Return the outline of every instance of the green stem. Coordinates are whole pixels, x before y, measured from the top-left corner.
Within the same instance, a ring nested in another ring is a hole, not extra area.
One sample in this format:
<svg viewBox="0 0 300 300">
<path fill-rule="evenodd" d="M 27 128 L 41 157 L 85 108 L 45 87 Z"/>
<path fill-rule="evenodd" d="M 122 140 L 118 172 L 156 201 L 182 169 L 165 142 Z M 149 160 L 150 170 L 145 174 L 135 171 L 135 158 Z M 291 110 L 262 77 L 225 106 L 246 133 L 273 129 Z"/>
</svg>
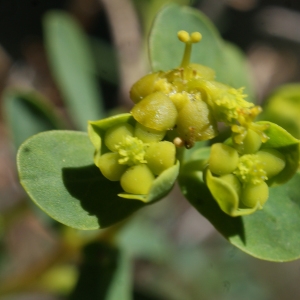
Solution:
<svg viewBox="0 0 300 300">
<path fill-rule="evenodd" d="M 191 48 L 192 44 L 189 42 L 188 41 L 185 45 L 185 49 L 182 61 L 180 67 L 184 67 L 183 68 L 187 66 L 190 62 L 191 51 L 192 47 Z"/>
</svg>

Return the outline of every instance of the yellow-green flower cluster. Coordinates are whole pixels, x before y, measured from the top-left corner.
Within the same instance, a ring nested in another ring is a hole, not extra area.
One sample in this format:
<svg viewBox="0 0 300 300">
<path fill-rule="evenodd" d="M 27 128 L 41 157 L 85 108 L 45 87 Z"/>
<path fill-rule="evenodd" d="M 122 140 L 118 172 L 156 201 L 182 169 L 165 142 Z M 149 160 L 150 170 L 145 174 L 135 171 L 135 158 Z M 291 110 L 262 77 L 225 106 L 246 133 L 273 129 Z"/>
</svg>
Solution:
<svg viewBox="0 0 300 300">
<path fill-rule="evenodd" d="M 270 148 L 261 148 L 262 143 L 259 135 L 250 128 L 245 140 L 247 142 L 242 149 L 238 144 L 229 145 L 218 143 L 212 145 L 210 156 L 208 162 L 208 169 L 210 173 L 207 184 L 212 194 L 219 204 L 222 209 L 228 214 L 234 216 L 251 213 L 258 209 L 262 209 L 269 196 L 268 180 L 282 172 L 286 165 L 286 160 L 284 155 L 276 149 Z M 236 206 L 232 205 L 232 199 L 237 199 Z M 226 204 L 227 200 L 231 204 Z"/>
<path fill-rule="evenodd" d="M 137 122 L 134 126 L 128 123 L 122 123 L 113 126 L 106 130 L 103 141 L 107 150 L 97 159 L 96 163 L 103 175 L 108 179 L 112 181 L 119 181 L 124 191 L 131 194 L 139 194 L 143 195 L 148 193 L 156 176 L 160 175 L 163 171 L 171 167 L 175 164 L 175 156 L 176 152 L 174 144 L 168 141 L 162 141 L 165 135 L 166 131 L 158 131 L 147 128 Z"/>
<path fill-rule="evenodd" d="M 180 67 L 166 72 L 161 71 L 146 75 L 134 84 L 130 92 L 131 98 L 135 104 L 131 112 L 134 118 L 143 125 L 156 130 L 176 130 L 176 145 L 179 146 L 183 145 L 187 148 L 191 148 L 195 142 L 205 140 L 211 139 L 218 134 L 217 127 L 217 122 L 223 122 L 230 127 L 234 133 L 234 139 L 237 144 L 243 144 L 243 141 L 249 129 L 253 130 L 259 134 L 263 142 L 267 141 L 267 136 L 262 132 L 267 128 L 263 126 L 254 125 L 253 121 L 256 116 L 261 112 L 261 108 L 250 103 L 245 100 L 246 96 L 243 92 L 243 88 L 238 89 L 225 85 L 214 80 L 215 76 L 214 70 L 202 65 L 190 63 L 190 57 L 192 44 L 200 41 L 202 37 L 200 33 L 195 32 L 190 35 L 184 31 L 179 31 L 178 36 L 179 40 L 185 43 L 185 50 Z"/>
</svg>

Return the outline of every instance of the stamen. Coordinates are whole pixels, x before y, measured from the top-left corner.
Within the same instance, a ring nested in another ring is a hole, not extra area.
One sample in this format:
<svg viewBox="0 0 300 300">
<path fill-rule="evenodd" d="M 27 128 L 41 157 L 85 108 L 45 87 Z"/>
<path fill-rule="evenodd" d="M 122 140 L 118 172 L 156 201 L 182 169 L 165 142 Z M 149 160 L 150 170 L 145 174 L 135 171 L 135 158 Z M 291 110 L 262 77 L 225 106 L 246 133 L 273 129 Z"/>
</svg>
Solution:
<svg viewBox="0 0 300 300">
<path fill-rule="evenodd" d="M 183 30 L 182 30 L 178 32 L 178 39 L 182 42 L 186 44 L 185 47 L 185 49 L 182 61 L 180 67 L 184 67 L 188 66 L 190 62 L 191 50 L 192 43 L 197 43 L 202 39 L 202 35 L 198 32 L 193 32 L 191 35 L 187 32 Z"/>
<path fill-rule="evenodd" d="M 245 184 L 249 183 L 254 184 L 260 184 L 266 180 L 268 179 L 267 176 L 266 172 L 263 167 L 264 167 L 263 163 L 262 163 L 257 155 L 253 154 L 247 154 L 240 157 L 237 169 L 233 172 L 238 178 L 241 182 Z"/>
<path fill-rule="evenodd" d="M 118 151 L 120 158 L 118 161 L 119 164 L 126 165 L 130 166 L 143 163 L 148 163 L 145 159 L 146 148 L 148 147 L 148 144 L 144 143 L 136 137 L 127 136 L 123 138 L 123 140 L 117 145 L 116 146 L 116 150 Z"/>
</svg>

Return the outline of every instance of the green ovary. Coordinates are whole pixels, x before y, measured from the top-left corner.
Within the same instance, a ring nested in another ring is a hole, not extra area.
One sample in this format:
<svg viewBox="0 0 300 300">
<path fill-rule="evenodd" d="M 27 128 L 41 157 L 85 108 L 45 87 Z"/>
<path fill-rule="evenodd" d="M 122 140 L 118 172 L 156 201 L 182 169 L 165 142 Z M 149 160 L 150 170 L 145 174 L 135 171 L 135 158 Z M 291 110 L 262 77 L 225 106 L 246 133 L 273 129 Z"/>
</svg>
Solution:
<svg viewBox="0 0 300 300">
<path fill-rule="evenodd" d="M 240 144 L 238 144 L 234 143 L 234 147 L 238 150 L 239 153 L 246 154 L 253 154 L 257 152 L 260 148 L 262 144 L 261 137 L 258 133 L 251 129 L 248 129 L 247 133 L 242 143 Z"/>
<path fill-rule="evenodd" d="M 119 157 L 118 153 L 114 153 L 110 152 L 105 154 L 101 156 L 100 157 L 97 163 L 97 165 L 99 168 L 104 177 L 112 181 L 118 181 L 120 180 L 122 175 L 126 170 L 129 166 L 121 165 L 118 163 Z"/>
<path fill-rule="evenodd" d="M 216 123 L 212 115 L 211 111 L 205 102 L 200 99 L 194 99 L 187 102 L 178 113 L 177 124 L 177 131 L 179 136 L 184 142 L 186 148 L 191 148 L 195 142 L 200 141 L 211 139 L 217 135 L 217 128 Z"/>
<path fill-rule="evenodd" d="M 269 179 L 280 173 L 284 168 L 286 164 L 284 155 L 282 154 L 278 151 L 274 149 L 263 149 L 256 154 L 263 163 L 264 165 L 264 169 L 266 172 L 267 176 Z"/>
<path fill-rule="evenodd" d="M 118 153 L 120 157 L 118 161 L 120 163 L 118 164 L 131 166 L 143 163 L 146 163 L 145 156 L 147 145 L 148 144 L 145 144 L 139 139 L 135 137 L 129 136 L 125 136 L 115 147 L 115 148 Z"/>
<path fill-rule="evenodd" d="M 165 170 L 171 167 L 175 164 L 175 157 L 176 151 L 175 146 L 173 143 L 166 141 L 162 141 L 162 142 L 150 144 L 145 157 L 147 161 L 147 164 L 151 170 L 155 175 L 159 175 L 160 174 Z"/>
<path fill-rule="evenodd" d="M 144 164 L 139 164 L 141 165 L 136 165 L 129 168 L 128 168 L 122 176 L 120 182 L 122 187 L 125 192 L 133 194 L 148 194 L 148 193 L 155 178 L 153 174 L 149 168 Z"/>
<path fill-rule="evenodd" d="M 110 128 L 106 131 L 104 139 L 104 143 L 110 151 L 115 152 L 117 151 L 116 146 L 117 145 L 122 141 L 124 137 L 129 136 L 133 137 L 133 127 L 129 124 L 124 123 L 126 124 L 122 124 L 116 125 Z"/>
<path fill-rule="evenodd" d="M 267 180 L 267 174 L 264 168 L 264 165 L 256 154 L 247 154 L 242 156 L 241 156 L 238 163 L 237 169 L 233 172 L 243 184 L 260 184 Z"/>
<path fill-rule="evenodd" d="M 224 144 L 218 143 L 212 145 L 211 150 L 209 161 L 209 168 L 211 172 L 217 175 L 223 175 L 231 173 L 237 168 L 239 160 L 239 157 L 237 151 L 233 148 Z"/>
<path fill-rule="evenodd" d="M 155 91 L 155 81 L 159 79 L 160 75 L 161 72 L 157 72 L 155 73 L 147 74 L 147 75 L 143 77 L 135 83 L 132 87 L 130 91 L 130 97 L 133 102 L 136 103 L 140 102 L 141 100 Z"/>
<path fill-rule="evenodd" d="M 168 96 L 167 96 L 161 92 L 156 92 L 146 97 L 134 106 L 131 112 L 135 120 L 144 126 L 155 130 L 162 131 L 168 130 L 172 129 L 175 125 L 177 117 L 177 111 L 175 106 Z"/>
<path fill-rule="evenodd" d="M 269 196 L 269 190 L 268 186 L 265 182 L 261 182 L 263 183 L 255 184 L 249 183 L 243 187 L 241 198 L 241 203 L 246 206 L 246 207 L 251 208 L 256 206 L 258 201 L 260 204 L 260 208 L 263 208 L 262 207 L 267 200 Z"/>
<path fill-rule="evenodd" d="M 148 128 L 144 126 L 137 122 L 135 126 L 134 132 L 134 136 L 138 138 L 145 143 L 153 143 L 161 141 L 164 137 L 166 133 L 166 131 L 159 131 L 154 129 Z"/>
</svg>

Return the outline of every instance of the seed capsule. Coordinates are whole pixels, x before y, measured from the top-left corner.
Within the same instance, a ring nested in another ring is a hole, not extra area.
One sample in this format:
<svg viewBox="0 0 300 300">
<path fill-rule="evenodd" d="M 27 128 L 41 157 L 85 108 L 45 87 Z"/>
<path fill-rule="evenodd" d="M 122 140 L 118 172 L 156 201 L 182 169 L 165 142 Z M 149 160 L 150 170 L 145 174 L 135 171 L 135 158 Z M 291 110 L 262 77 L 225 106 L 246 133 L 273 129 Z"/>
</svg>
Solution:
<svg viewBox="0 0 300 300">
<path fill-rule="evenodd" d="M 99 168 L 104 177 L 112 181 L 118 181 L 120 180 L 122 175 L 126 170 L 129 167 L 125 165 L 122 165 L 118 163 L 119 157 L 118 153 L 114 153 L 111 152 L 101 155 L 97 163 L 97 165 Z"/>
<path fill-rule="evenodd" d="M 223 175 L 228 174 L 234 171 L 238 165 L 239 159 L 239 157 L 237 151 L 233 148 L 224 144 L 218 143 L 212 145 L 209 160 L 209 168 L 211 172 L 217 175 Z"/>
<path fill-rule="evenodd" d="M 120 182 L 122 187 L 125 192 L 133 194 L 146 194 L 148 193 L 153 182 L 155 178 L 153 174 L 149 168 L 144 164 L 139 164 L 128 168 L 122 176 Z"/>
<path fill-rule="evenodd" d="M 137 122 L 135 126 L 134 132 L 134 136 L 136 137 L 145 143 L 150 143 L 157 142 L 161 141 L 164 137 L 166 133 L 166 131 L 159 131 L 154 129 L 148 128 L 144 126 Z"/>
<path fill-rule="evenodd" d="M 217 130 L 216 123 L 214 119 L 210 110 L 205 102 L 201 100 L 197 100 L 193 101 L 190 101 L 179 111 L 177 121 L 177 130 L 179 137 L 183 139 L 187 148 L 191 148 L 196 141 L 209 140 L 217 135 Z"/>
<path fill-rule="evenodd" d="M 133 136 L 133 128 L 130 124 L 124 123 L 122 124 L 116 125 L 112 127 L 106 131 L 104 139 L 104 143 L 107 147 L 110 150 L 114 152 L 115 152 L 117 151 L 116 147 L 121 140 L 126 136 Z"/>
<path fill-rule="evenodd" d="M 242 204 L 243 204 L 247 207 L 251 208 L 256 206 L 257 202 L 259 202 L 261 206 L 262 207 L 267 200 L 269 196 L 269 189 L 268 185 L 264 182 L 263 182 L 259 184 L 252 184 L 250 183 L 244 186 L 242 191 L 241 200 Z"/>
<path fill-rule="evenodd" d="M 247 133 L 242 143 L 243 144 L 238 144 L 234 143 L 234 147 L 238 150 L 239 153 L 246 154 L 252 154 L 257 152 L 260 148 L 262 144 L 261 137 L 260 135 L 253 130 L 252 129 L 248 129 Z"/>
<path fill-rule="evenodd" d="M 274 149 L 264 149 L 257 152 L 257 155 L 263 164 L 268 178 L 269 179 L 278 174 L 284 169 L 286 164 L 284 155 L 282 154 L 278 151 Z"/>
<path fill-rule="evenodd" d="M 162 141 L 162 142 L 150 144 L 146 152 L 145 159 L 147 160 L 147 164 L 151 170 L 155 175 L 159 175 L 161 173 L 165 170 L 171 167 L 175 164 L 175 157 L 176 151 L 175 146 L 173 143 L 166 141 Z"/>
<path fill-rule="evenodd" d="M 135 105 L 131 111 L 132 114 L 135 120 L 144 126 L 153 129 L 160 131 L 171 130 L 175 125 L 177 117 L 177 111 L 175 106 L 168 96 L 167 96 L 161 92 L 156 92 L 151 94 Z"/>
<path fill-rule="evenodd" d="M 130 91 L 130 97 L 133 102 L 136 103 L 140 102 L 142 99 L 156 91 L 155 90 L 155 81 L 158 79 L 161 72 L 157 72 L 155 73 L 147 74 L 147 75 L 143 77 L 135 83 L 132 87 Z"/>
</svg>

